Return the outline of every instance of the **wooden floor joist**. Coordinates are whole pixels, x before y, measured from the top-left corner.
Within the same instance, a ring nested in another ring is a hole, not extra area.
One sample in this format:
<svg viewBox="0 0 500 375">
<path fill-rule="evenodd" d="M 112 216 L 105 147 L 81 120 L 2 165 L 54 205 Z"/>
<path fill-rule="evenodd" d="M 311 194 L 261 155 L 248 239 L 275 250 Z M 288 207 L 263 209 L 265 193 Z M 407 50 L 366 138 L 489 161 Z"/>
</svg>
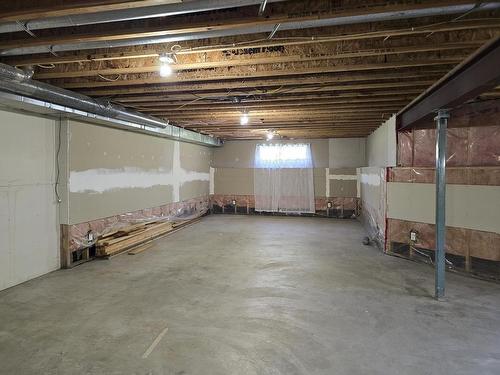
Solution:
<svg viewBox="0 0 500 375">
<path fill-rule="evenodd" d="M 175 72 L 190 70 L 207 69 L 225 67 L 274 64 L 313 61 L 324 61 L 340 59 L 395 55 L 410 54 L 414 54 L 418 52 L 428 52 L 458 50 L 466 50 L 471 51 L 485 42 L 481 40 L 477 42 L 459 43 L 436 45 L 401 47 L 341 53 L 337 53 L 329 55 L 307 56 L 296 55 L 292 56 L 279 56 L 263 58 L 233 59 L 228 59 L 208 62 L 186 63 L 177 63 L 173 68 Z M 76 65 L 75 70 L 50 72 L 40 72 L 35 75 L 36 79 L 70 78 L 79 77 L 89 77 L 103 75 L 111 75 L 112 76 L 124 74 L 153 73 L 157 73 L 161 64 L 157 62 L 155 65 L 145 65 L 130 67 L 103 69 L 95 69 L 90 66 L 88 70 L 84 69 Z"/>
<path fill-rule="evenodd" d="M 356 137 L 368 135 L 394 113 L 400 110 L 486 42 L 500 34 L 500 10 L 485 10 L 479 5 L 463 13 L 430 12 L 428 16 L 396 16 L 409 10 L 418 11 L 471 4 L 468 0 L 433 0 L 422 2 L 399 0 L 390 3 L 373 0 L 360 3 L 345 0 L 289 1 L 269 2 L 265 14 L 258 16 L 259 4 L 163 17 L 138 18 L 126 21 L 29 30 L 29 19 L 66 16 L 168 3 L 178 0 L 70 0 L 27 0 L 8 8 L 0 3 L 0 21 L 18 21 L 27 28 L 22 32 L 0 34 L 0 62 L 22 67 L 34 67 L 34 79 L 99 99 L 100 103 L 113 103 L 160 118 L 178 126 L 227 139 L 263 139 L 268 131 L 278 132 L 278 136 L 295 138 Z M 161 77 L 159 56 L 166 53 L 173 59 L 171 77 Z M 373 21 L 373 15 L 394 11 L 392 19 Z M 169 37 L 161 43 L 142 43 L 142 38 Z M 480 95 L 480 99 L 497 98 L 500 94 L 493 90 Z M 245 127 L 238 122 L 244 112 L 250 118 Z M 271 37 L 266 30 L 277 29 Z M 36 48 L 40 53 L 33 54 L 29 48 Z M 250 26 L 254 31 L 240 32 Z M 310 27 L 321 20 L 322 26 Z M 285 27 L 294 21 L 296 26 Z M 55 52 L 59 47 L 67 50 Z"/>
</svg>

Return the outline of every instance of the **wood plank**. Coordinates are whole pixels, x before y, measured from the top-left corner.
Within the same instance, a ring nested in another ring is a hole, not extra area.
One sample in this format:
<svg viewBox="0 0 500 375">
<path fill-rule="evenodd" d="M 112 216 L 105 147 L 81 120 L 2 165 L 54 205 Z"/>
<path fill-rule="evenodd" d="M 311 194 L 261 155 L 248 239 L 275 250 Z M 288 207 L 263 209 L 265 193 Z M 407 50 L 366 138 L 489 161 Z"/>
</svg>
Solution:
<svg viewBox="0 0 500 375">
<path fill-rule="evenodd" d="M 278 97 L 254 98 L 246 98 L 238 104 L 243 105 L 248 103 L 252 104 L 269 103 L 287 103 L 299 101 L 323 101 L 338 100 L 350 103 L 355 103 L 359 100 L 365 102 L 373 99 L 374 102 L 378 100 L 383 101 L 390 99 L 404 98 L 405 100 L 409 98 L 413 99 L 416 94 L 420 94 L 423 90 L 415 89 L 397 91 L 399 95 L 395 98 L 394 91 L 376 91 L 368 93 L 362 92 L 347 92 L 336 94 L 325 94 L 317 95 L 313 94 L 301 95 L 292 94 L 294 95 L 283 94 Z M 223 105 L 227 105 L 229 101 L 216 101 L 209 98 L 201 102 L 193 102 L 194 95 L 191 94 L 182 99 L 176 99 L 159 95 L 127 96 L 119 96 L 113 99 L 113 102 L 119 103 L 124 106 L 131 105 L 135 107 L 148 103 L 155 104 L 153 103 L 168 100 L 172 100 L 168 103 L 172 105 L 185 105 L 183 104 L 193 105 L 200 103 L 212 106 Z"/>
<path fill-rule="evenodd" d="M 31 6 L 26 0 L 24 9 L 19 9 L 11 11 L 3 11 L 0 15 L 0 22 L 37 19 L 49 17 L 55 17 L 71 15 L 92 13 L 122 9 L 126 9 L 179 2 L 176 0 L 86 0 L 76 2 L 66 1 L 59 4 L 53 4 L 42 6 Z"/>
<path fill-rule="evenodd" d="M 309 14 L 301 16 L 297 16 L 293 14 L 271 15 L 267 17 L 250 17 L 193 23 L 193 22 L 168 26 L 147 26 L 117 30 L 114 25 L 101 25 L 95 28 L 99 31 L 82 34 L 68 34 L 62 33 L 56 36 L 16 39 L 0 42 L 0 49 L 7 49 L 22 45 L 26 47 L 59 45 L 63 44 L 106 41 L 146 38 L 213 31 L 235 30 L 241 28 L 281 24 L 289 22 L 315 21 L 325 19 L 378 13 L 387 11 L 387 6 L 376 6 L 359 9 L 335 11 Z M 391 6 L 391 9 L 399 9 L 403 10 L 425 8 L 430 5 L 398 4 Z M 405 31 L 413 34 L 433 32 L 435 27 L 431 26 L 426 29 L 414 28 Z M 453 26 L 457 27 L 458 21 Z M 362 38 L 363 34 L 358 36 Z"/>
<path fill-rule="evenodd" d="M 226 50 L 240 51 L 246 49 L 265 49 L 276 47 L 306 46 L 311 44 L 320 45 L 328 43 L 343 43 L 362 39 L 364 40 L 385 38 L 390 35 L 391 39 L 408 37 L 415 34 L 413 29 L 397 29 L 393 27 L 379 30 L 375 33 L 371 32 L 339 35 L 335 36 L 329 35 L 322 36 L 320 31 L 317 38 L 295 38 L 291 37 L 284 40 L 279 40 L 272 39 L 256 42 L 244 37 L 235 36 L 233 43 L 222 46 L 207 46 L 206 43 L 185 47 L 175 53 L 178 55 L 200 54 L 218 52 Z M 55 56 L 48 54 L 42 54 L 30 56 L 19 56 L 6 58 L 5 62 L 10 65 L 16 66 L 37 65 L 64 64 L 126 59 L 142 59 L 156 57 L 161 52 L 166 52 L 160 44 L 153 49 L 133 51 L 129 51 L 123 47 L 121 52 L 95 53 L 86 53 L 64 52 Z M 449 24 L 436 25 L 430 30 L 424 24 L 420 29 L 431 34 L 456 32 L 467 30 L 494 29 L 500 27 L 500 22 L 495 19 L 485 19 L 481 20 L 465 20 L 453 23 L 451 28 Z M 474 43 L 473 39 L 464 40 L 465 36 L 461 36 L 461 40 L 465 43 Z M 454 43 L 461 43 L 460 39 Z"/>
<path fill-rule="evenodd" d="M 248 58 L 244 59 L 240 58 L 205 62 L 187 63 L 178 63 L 171 66 L 174 72 L 189 70 L 210 69 L 224 67 L 229 67 L 259 65 L 301 62 L 329 61 L 338 59 L 355 58 L 392 55 L 401 55 L 418 52 L 428 52 L 458 50 L 467 50 L 471 51 L 482 44 L 477 42 L 475 43 L 456 43 L 421 46 L 413 46 L 397 47 L 382 49 L 373 49 L 364 51 L 346 52 L 327 55 L 307 56 L 308 55 L 277 56 L 262 58 Z M 152 65 L 144 65 L 131 67 L 100 69 L 94 69 L 89 66 L 90 70 L 82 69 L 55 72 L 35 73 L 35 79 L 73 78 L 76 77 L 89 77 L 103 75 L 109 75 L 114 76 L 122 74 L 157 73 L 159 71 L 160 63 Z"/>
<path fill-rule="evenodd" d="M 172 228 L 172 224 L 169 222 L 167 223 L 160 223 L 156 224 L 156 223 L 134 233 L 134 232 L 128 235 L 123 235 L 116 238 L 106 238 L 97 242 L 97 247 L 110 247 L 116 245 L 122 245 L 131 242 L 133 243 L 135 239 L 145 237 L 147 237 L 149 234 L 164 230 L 169 230 Z"/>
<path fill-rule="evenodd" d="M 148 242 L 133 248 L 132 250 L 128 251 L 128 254 L 131 255 L 136 255 L 145 251 L 146 250 L 150 249 L 153 245 L 153 244 L 152 240 L 151 242 Z"/>
<path fill-rule="evenodd" d="M 92 81 L 61 83 L 57 86 L 69 89 L 82 88 L 114 87 L 140 85 L 149 85 L 162 83 L 195 82 L 201 82 L 221 80 L 232 80 L 249 78 L 276 77 L 319 74 L 341 72 L 370 71 L 376 71 L 390 69 L 398 69 L 441 66 L 446 65 L 453 66 L 460 62 L 466 56 L 458 56 L 453 58 L 443 59 L 432 59 L 420 61 L 410 61 L 390 62 L 374 64 L 356 64 L 329 66 L 314 68 L 296 69 L 292 70 L 288 69 L 261 70 L 242 73 L 230 73 L 214 74 L 202 76 L 180 76 L 164 78 L 159 76 L 154 78 L 130 79 L 123 79 L 115 81 Z M 120 89 L 117 93 L 138 93 L 138 90 L 133 91 L 130 89 Z M 148 88 L 140 88 L 148 92 L 160 92 L 162 89 Z M 96 95 L 91 91 L 85 91 L 85 95 Z"/>
<path fill-rule="evenodd" d="M 234 92 L 232 91 L 245 89 L 245 92 L 267 93 L 270 94 L 276 90 L 284 91 L 289 85 L 298 88 L 305 86 L 319 85 L 324 86 L 328 84 L 350 83 L 351 84 L 362 81 L 364 85 L 374 81 L 381 84 L 385 81 L 392 80 L 398 80 L 398 82 L 414 82 L 418 80 L 433 80 L 433 82 L 445 74 L 450 69 L 430 67 L 413 71 L 392 72 L 386 73 L 365 71 L 359 74 L 349 74 L 335 73 L 330 75 L 324 74 L 297 76 L 293 78 L 283 77 L 277 77 L 269 79 L 255 79 L 251 77 L 243 80 L 224 81 L 216 82 L 163 84 L 160 88 L 162 93 L 170 93 L 169 100 L 173 100 L 174 95 L 184 95 L 188 94 L 192 96 L 193 90 L 198 95 L 214 95 L 221 92 L 226 93 L 231 90 L 231 94 L 238 95 L 238 91 Z M 151 101 L 159 101 L 165 96 L 157 97 L 150 97 Z M 146 97 L 142 96 L 138 100 L 150 102 Z M 155 92 L 158 87 L 150 87 L 151 92 Z M 127 102 L 127 97 L 123 99 Z"/>
</svg>

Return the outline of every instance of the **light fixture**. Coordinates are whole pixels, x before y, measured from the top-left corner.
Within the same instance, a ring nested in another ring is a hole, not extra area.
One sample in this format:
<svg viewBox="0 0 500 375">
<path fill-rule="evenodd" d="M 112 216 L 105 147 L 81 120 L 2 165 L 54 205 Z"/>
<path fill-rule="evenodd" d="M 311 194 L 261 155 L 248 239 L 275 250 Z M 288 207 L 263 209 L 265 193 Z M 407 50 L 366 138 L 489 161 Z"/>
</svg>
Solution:
<svg viewBox="0 0 500 375">
<path fill-rule="evenodd" d="M 271 131 L 269 131 L 266 136 L 266 137 L 268 141 L 274 138 L 274 133 Z"/>
<path fill-rule="evenodd" d="M 162 63 L 160 67 L 160 71 L 159 73 L 161 77 L 167 77 L 171 75 L 173 71 L 173 70 L 170 64 L 166 63 Z"/>
<path fill-rule="evenodd" d="M 161 64 L 159 73 L 161 77 L 166 77 L 170 76 L 173 72 L 173 68 L 172 68 L 171 64 L 175 63 L 175 59 L 173 54 L 171 53 L 163 53 L 159 55 L 159 60 Z"/>
<path fill-rule="evenodd" d="M 249 118 L 247 113 L 243 113 L 240 118 L 240 124 L 243 125 L 247 125 L 249 121 Z"/>
</svg>

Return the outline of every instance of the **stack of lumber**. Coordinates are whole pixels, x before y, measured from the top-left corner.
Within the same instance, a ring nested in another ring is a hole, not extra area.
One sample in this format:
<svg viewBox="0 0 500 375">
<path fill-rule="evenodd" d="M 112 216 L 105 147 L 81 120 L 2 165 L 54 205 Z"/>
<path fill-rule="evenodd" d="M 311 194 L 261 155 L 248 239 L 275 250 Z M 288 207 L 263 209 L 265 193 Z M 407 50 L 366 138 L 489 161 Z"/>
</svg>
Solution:
<svg viewBox="0 0 500 375">
<path fill-rule="evenodd" d="M 163 221 L 151 222 L 146 222 L 125 227 L 100 236 L 96 244 L 96 255 L 100 257 L 109 257 L 130 250 L 129 254 L 136 254 L 145 250 L 150 246 L 150 242 L 154 239 L 177 230 L 178 229 L 191 223 L 195 220 L 180 222 L 167 222 Z"/>
</svg>

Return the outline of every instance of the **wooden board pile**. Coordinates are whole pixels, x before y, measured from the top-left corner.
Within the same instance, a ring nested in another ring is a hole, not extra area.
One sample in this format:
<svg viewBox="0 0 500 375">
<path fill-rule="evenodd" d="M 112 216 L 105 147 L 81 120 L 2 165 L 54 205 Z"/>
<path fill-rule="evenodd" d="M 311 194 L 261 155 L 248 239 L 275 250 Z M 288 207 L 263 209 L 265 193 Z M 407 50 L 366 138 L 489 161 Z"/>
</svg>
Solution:
<svg viewBox="0 0 500 375">
<path fill-rule="evenodd" d="M 143 251 L 150 247 L 150 242 L 155 239 L 162 236 L 173 232 L 198 220 L 193 220 L 178 222 L 166 222 L 162 221 L 148 222 L 141 223 L 122 228 L 104 235 L 100 236 L 96 244 L 96 255 L 99 257 L 109 257 L 127 251 L 133 255 Z"/>
</svg>

